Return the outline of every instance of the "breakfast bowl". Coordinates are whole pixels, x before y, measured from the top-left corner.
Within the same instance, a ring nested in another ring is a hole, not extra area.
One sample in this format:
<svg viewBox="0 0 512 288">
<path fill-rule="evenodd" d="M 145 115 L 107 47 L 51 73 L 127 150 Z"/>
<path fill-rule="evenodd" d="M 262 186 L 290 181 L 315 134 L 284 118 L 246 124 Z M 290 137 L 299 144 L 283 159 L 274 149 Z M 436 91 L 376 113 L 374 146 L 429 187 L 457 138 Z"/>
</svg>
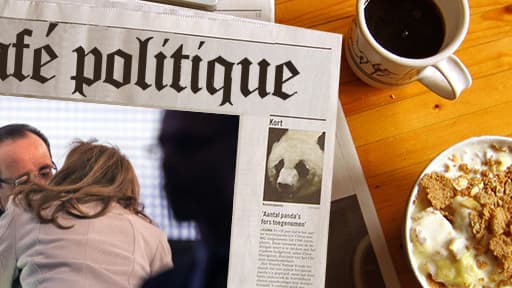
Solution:
<svg viewBox="0 0 512 288">
<path fill-rule="evenodd" d="M 424 287 L 512 287 L 512 138 L 497 136 L 481 136 L 467 139 L 448 148 L 432 160 L 420 175 L 412 190 L 407 206 L 404 227 L 405 250 L 412 269 L 419 283 Z"/>
</svg>

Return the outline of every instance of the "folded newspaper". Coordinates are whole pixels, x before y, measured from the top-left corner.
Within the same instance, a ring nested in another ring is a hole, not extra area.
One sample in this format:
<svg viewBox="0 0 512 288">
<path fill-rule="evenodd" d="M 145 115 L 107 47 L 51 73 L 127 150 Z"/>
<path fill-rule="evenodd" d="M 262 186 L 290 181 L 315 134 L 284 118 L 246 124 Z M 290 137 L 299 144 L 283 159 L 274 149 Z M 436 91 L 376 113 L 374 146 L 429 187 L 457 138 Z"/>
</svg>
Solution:
<svg viewBox="0 0 512 288">
<path fill-rule="evenodd" d="M 338 98 L 342 35 L 232 17 L 223 17 L 197 13 L 178 13 L 159 8 L 151 9 L 130 9 L 119 6 L 75 5 L 55 0 L 50 3 L 39 1 L 3 0 L 0 4 L 0 94 L 34 98 L 205 112 L 236 115 L 240 117 L 228 279 L 227 287 L 399 287 L 373 205 Z"/>
<path fill-rule="evenodd" d="M 100 7 L 108 9 L 120 9 L 140 11 L 147 11 L 180 15 L 195 15 L 198 17 L 210 17 L 214 13 L 218 15 L 234 16 L 249 19 L 274 22 L 274 0 L 246 0 L 242 1 L 236 0 L 210 0 L 212 1 L 197 0 L 198 4 L 197 6 L 201 7 L 201 2 L 208 3 L 212 2 L 215 3 L 212 13 L 207 14 L 200 10 L 192 9 L 194 1 L 183 0 L 17 0 L 28 2 L 41 2 L 62 4 L 77 5 L 92 7 Z M 181 3 L 186 6 L 167 5 L 171 3 Z"/>
</svg>

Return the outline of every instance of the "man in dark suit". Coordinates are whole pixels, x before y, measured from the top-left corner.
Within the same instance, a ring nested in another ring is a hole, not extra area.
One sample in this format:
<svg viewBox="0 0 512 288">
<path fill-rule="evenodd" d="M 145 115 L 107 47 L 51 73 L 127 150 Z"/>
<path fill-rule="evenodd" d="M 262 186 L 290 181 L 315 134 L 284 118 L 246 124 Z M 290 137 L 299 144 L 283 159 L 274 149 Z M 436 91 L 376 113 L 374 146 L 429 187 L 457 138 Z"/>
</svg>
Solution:
<svg viewBox="0 0 512 288">
<path fill-rule="evenodd" d="M 227 287 L 227 279 L 232 210 L 239 121 L 239 116 L 178 111 L 167 111 L 164 116 L 159 137 L 159 143 L 163 153 L 162 165 L 164 174 L 164 185 L 168 200 L 174 215 L 178 220 L 194 220 L 199 230 L 201 239 L 192 245 L 192 259 L 174 259 L 175 267 L 146 282 L 143 288 L 162 287 L 210 288 Z M 180 254 L 177 246 L 173 246 L 171 242 L 174 257 Z"/>
</svg>

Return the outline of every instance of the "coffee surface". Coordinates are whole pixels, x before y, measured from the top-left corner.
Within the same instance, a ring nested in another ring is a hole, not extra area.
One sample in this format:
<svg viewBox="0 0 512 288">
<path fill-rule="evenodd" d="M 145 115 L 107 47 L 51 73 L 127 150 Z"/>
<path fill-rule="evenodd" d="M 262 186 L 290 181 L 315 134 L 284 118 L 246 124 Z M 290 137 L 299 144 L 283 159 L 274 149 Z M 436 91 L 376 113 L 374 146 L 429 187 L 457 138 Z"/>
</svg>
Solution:
<svg viewBox="0 0 512 288">
<path fill-rule="evenodd" d="M 365 17 L 368 28 L 371 34 L 380 45 L 387 50 L 401 57 L 418 59 L 433 56 L 439 51 L 444 41 L 445 29 L 445 24 L 440 10 L 432 0 L 370 0 L 365 8 Z"/>
</svg>

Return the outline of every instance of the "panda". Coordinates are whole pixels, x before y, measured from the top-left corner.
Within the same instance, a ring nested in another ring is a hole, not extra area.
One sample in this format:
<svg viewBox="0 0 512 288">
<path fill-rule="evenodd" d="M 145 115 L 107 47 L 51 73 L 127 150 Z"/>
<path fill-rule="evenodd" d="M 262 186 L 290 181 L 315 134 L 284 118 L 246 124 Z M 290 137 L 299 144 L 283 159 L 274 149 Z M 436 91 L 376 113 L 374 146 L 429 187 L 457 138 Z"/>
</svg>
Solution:
<svg viewBox="0 0 512 288">
<path fill-rule="evenodd" d="M 284 129 L 274 129 L 277 130 L 282 130 L 282 136 L 271 146 L 267 161 L 267 184 L 271 186 L 267 195 L 267 199 L 273 201 L 320 204 L 320 194 L 322 178 L 322 170 L 325 136 L 325 132 Z"/>
</svg>

